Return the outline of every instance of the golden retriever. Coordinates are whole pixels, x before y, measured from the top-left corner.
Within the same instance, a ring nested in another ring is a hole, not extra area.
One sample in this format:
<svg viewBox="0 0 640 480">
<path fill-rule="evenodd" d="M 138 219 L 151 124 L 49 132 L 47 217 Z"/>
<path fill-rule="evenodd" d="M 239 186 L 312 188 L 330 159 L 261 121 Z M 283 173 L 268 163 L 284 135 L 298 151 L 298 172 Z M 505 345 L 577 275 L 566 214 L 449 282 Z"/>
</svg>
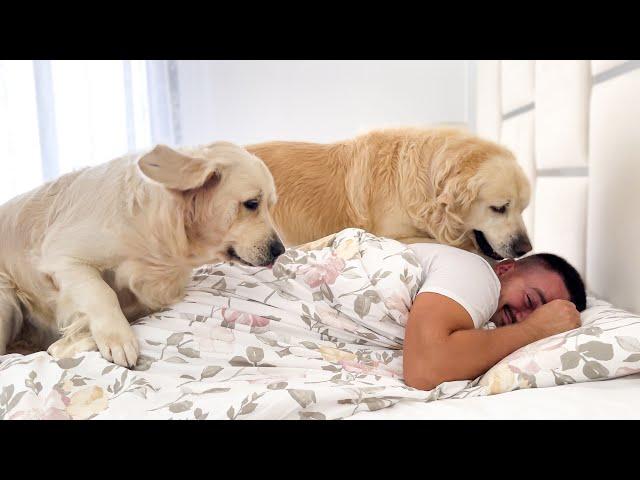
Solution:
<svg viewBox="0 0 640 480">
<path fill-rule="evenodd" d="M 0 207 L 0 354 L 4 354 L 8 345 L 22 329 L 38 332 L 40 339 L 54 357 L 61 358 L 82 351 L 98 349 L 104 358 L 122 366 L 135 366 L 138 354 L 138 344 L 128 321 L 180 300 L 193 268 L 214 261 L 233 260 L 252 265 L 268 265 L 285 250 L 272 224 L 269 209 L 277 202 L 273 179 L 263 162 L 240 147 L 222 141 L 201 147 L 176 150 L 160 145 L 142 156 L 125 156 L 107 163 L 68 174 L 39 188 L 15 198 Z"/>
<path fill-rule="evenodd" d="M 307 243 L 349 227 L 362 228 L 377 235 L 393 238 L 407 243 L 430 242 L 442 243 L 482 253 L 495 259 L 521 256 L 532 249 L 521 214 L 529 203 L 530 187 L 527 178 L 511 152 L 498 144 L 485 140 L 459 129 L 447 128 L 421 129 L 415 127 L 374 131 L 349 140 L 328 144 L 277 141 L 246 146 L 247 150 L 261 158 L 269 168 L 275 181 L 280 201 L 272 208 L 273 218 L 285 244 L 292 245 Z"/>
</svg>

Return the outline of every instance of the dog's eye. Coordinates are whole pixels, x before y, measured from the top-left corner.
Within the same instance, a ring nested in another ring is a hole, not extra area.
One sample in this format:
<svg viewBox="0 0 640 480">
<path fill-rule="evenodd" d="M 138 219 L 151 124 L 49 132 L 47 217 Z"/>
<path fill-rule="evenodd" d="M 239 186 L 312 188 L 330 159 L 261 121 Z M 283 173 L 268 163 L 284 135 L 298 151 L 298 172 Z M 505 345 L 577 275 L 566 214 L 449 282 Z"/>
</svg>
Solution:
<svg viewBox="0 0 640 480">
<path fill-rule="evenodd" d="M 250 210 L 256 210 L 259 206 L 259 201 L 256 199 L 253 199 L 243 202 L 244 207 Z"/>
<path fill-rule="evenodd" d="M 503 214 L 506 212 L 507 206 L 508 205 L 504 205 L 499 207 L 494 206 L 490 206 L 490 209 L 495 212 L 498 213 Z"/>
</svg>

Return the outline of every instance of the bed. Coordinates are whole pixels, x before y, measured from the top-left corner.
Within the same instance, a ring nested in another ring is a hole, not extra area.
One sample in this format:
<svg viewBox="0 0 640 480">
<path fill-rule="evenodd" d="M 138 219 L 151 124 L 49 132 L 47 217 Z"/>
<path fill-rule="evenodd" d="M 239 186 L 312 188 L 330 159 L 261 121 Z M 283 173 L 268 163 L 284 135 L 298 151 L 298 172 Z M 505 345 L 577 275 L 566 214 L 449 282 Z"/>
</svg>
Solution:
<svg viewBox="0 0 640 480">
<path fill-rule="evenodd" d="M 312 259 L 290 251 L 273 270 L 234 269 L 228 265 L 208 265 L 196 272 L 184 302 L 135 323 L 143 354 L 135 370 L 130 371 L 106 362 L 96 351 L 57 361 L 44 352 L 25 356 L 14 354 L 0 357 L 0 417 L 11 419 L 117 419 L 121 418 L 230 419 L 408 419 L 605 418 L 628 419 L 640 417 L 640 322 L 640 277 L 635 273 L 640 267 L 640 221 L 631 216 L 632 205 L 640 205 L 640 138 L 635 134 L 640 117 L 640 72 L 638 62 L 565 62 L 477 62 L 477 126 L 479 133 L 511 146 L 533 183 L 533 200 L 525 216 L 536 250 L 558 253 L 576 265 L 586 279 L 591 299 L 580 330 L 514 353 L 477 380 L 445 383 L 429 393 L 407 388 L 401 380 L 401 310 L 407 307 L 420 273 L 400 245 L 369 237 L 351 228 L 330 250 Z M 359 280 L 369 285 L 336 313 L 322 305 L 335 305 L 335 298 L 361 288 Z M 292 271 L 306 287 L 290 282 Z M 338 256 L 343 262 L 339 268 L 332 263 Z M 363 242 L 381 247 L 362 249 Z M 277 322 L 276 336 L 269 333 Z"/>
<path fill-rule="evenodd" d="M 29 355 L 8 355 L 0 358 L 0 417 L 10 419 L 348 419 L 379 412 L 382 418 L 419 411 L 428 404 L 454 401 L 458 412 L 464 402 L 487 409 L 486 396 L 498 397 L 514 390 L 542 391 L 585 383 L 609 383 L 640 372 L 640 317 L 590 296 L 579 328 L 534 342 L 510 354 L 477 379 L 446 382 L 427 392 L 408 387 L 402 380 L 402 345 L 405 327 L 412 301 L 424 280 L 424 271 L 414 252 L 402 243 L 353 228 L 338 233 L 328 246 L 308 251 L 289 249 L 269 268 L 223 263 L 205 266 L 195 271 L 183 301 L 134 322 L 133 328 L 142 349 L 135 369 L 129 370 L 106 361 L 97 351 L 57 360 L 42 352 Z M 470 416 L 474 408 L 461 410 Z M 496 328 L 490 323 L 482 328 Z"/>
</svg>

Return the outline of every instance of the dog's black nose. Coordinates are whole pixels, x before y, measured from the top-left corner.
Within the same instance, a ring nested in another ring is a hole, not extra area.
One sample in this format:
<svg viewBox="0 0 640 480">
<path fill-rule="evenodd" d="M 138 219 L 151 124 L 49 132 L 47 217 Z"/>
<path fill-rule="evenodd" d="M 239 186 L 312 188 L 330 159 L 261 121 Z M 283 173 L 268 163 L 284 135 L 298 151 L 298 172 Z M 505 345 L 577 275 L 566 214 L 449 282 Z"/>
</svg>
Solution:
<svg viewBox="0 0 640 480">
<path fill-rule="evenodd" d="M 515 256 L 518 257 L 522 256 L 528 252 L 532 250 L 532 246 L 527 236 L 520 236 L 515 241 L 512 246 L 512 250 Z"/>
<path fill-rule="evenodd" d="M 275 239 L 270 245 L 270 252 L 272 256 L 274 259 L 276 258 L 285 252 L 285 248 L 281 241 L 279 239 Z"/>
</svg>

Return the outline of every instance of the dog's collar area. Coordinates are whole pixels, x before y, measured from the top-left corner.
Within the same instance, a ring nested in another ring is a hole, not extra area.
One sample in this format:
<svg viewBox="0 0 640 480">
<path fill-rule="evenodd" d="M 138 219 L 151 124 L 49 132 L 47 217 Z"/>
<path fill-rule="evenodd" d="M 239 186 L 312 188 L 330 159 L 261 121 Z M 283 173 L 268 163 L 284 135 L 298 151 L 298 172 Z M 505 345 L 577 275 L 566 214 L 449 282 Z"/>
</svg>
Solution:
<svg viewBox="0 0 640 480">
<path fill-rule="evenodd" d="M 491 246 L 487 240 L 483 232 L 477 230 L 473 230 L 474 235 L 478 246 L 484 254 L 496 260 L 503 260 L 503 257 L 496 252 Z"/>
</svg>

